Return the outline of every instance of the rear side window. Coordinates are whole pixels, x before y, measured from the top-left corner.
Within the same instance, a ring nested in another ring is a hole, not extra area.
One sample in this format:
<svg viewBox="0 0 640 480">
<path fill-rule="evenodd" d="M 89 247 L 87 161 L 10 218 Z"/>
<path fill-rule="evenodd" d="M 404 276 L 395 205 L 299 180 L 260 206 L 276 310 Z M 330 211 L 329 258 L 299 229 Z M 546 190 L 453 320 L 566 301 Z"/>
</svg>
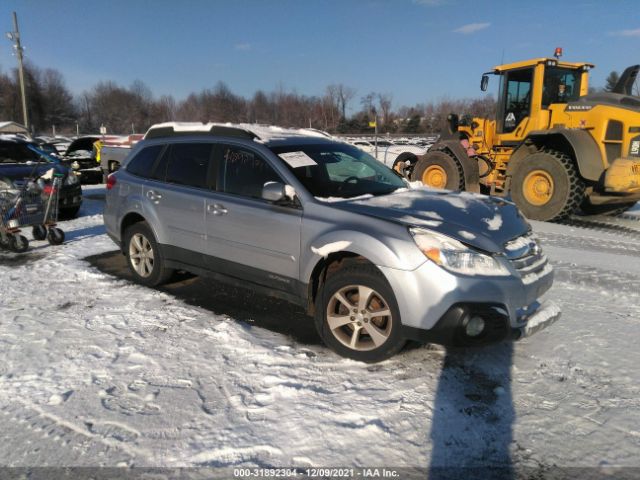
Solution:
<svg viewBox="0 0 640 480">
<path fill-rule="evenodd" d="M 0 142 L 0 163 L 25 163 L 28 161 L 38 161 L 38 155 L 34 152 L 27 148 L 25 144 L 14 142 Z"/>
<path fill-rule="evenodd" d="M 195 187 L 206 188 L 207 184 L 207 176 L 209 165 L 211 160 L 213 145 L 209 143 L 180 143 L 171 146 L 167 156 L 166 177 L 166 181 L 171 183 Z"/>
<path fill-rule="evenodd" d="M 220 176 L 218 183 L 219 189 L 224 192 L 254 198 L 261 198 L 264 184 L 271 181 L 283 182 L 281 178 L 273 169 L 266 160 L 250 150 L 239 147 L 226 145 L 222 145 L 222 156 Z"/>
<path fill-rule="evenodd" d="M 142 149 L 129 163 L 126 169 L 129 173 L 139 176 L 147 178 L 151 177 L 154 164 L 164 145 L 156 145 Z"/>
</svg>

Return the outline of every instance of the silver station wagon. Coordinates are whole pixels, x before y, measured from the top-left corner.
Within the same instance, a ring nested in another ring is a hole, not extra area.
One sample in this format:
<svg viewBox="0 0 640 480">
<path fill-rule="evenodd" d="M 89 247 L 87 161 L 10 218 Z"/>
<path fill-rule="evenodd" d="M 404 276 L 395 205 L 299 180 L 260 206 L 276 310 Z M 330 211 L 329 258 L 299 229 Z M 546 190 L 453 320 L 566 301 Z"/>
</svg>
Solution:
<svg viewBox="0 0 640 480">
<path fill-rule="evenodd" d="M 322 341 L 341 355 L 365 362 L 380 361 L 398 352 L 408 339 L 451 345 L 472 346 L 527 336 L 559 319 L 560 311 L 554 304 L 538 300 L 552 286 L 553 272 L 526 220 L 512 203 L 498 198 L 412 187 L 396 173 L 356 147 L 311 130 L 291 130 L 253 125 L 171 123 L 154 125 L 126 159 L 121 169 L 108 177 L 104 220 L 108 234 L 124 252 L 133 276 L 141 284 L 152 286 L 168 281 L 175 270 L 184 270 L 225 282 L 298 303 L 313 317 Z"/>
</svg>

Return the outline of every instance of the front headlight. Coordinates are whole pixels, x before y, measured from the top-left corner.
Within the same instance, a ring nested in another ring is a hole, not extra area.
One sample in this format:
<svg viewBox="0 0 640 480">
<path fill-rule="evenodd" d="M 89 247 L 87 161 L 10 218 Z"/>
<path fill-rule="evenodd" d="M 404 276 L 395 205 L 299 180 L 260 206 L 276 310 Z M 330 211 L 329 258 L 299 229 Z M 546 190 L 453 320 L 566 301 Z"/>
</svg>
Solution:
<svg viewBox="0 0 640 480">
<path fill-rule="evenodd" d="M 416 244 L 426 257 L 443 268 L 452 272 L 467 275 L 502 276 L 512 275 L 507 267 L 494 257 L 476 251 L 466 246 L 462 243 L 450 237 L 430 231 L 411 227 L 410 232 Z"/>
<path fill-rule="evenodd" d="M 76 185 L 79 181 L 77 173 L 70 170 L 65 180 L 65 185 Z"/>
</svg>

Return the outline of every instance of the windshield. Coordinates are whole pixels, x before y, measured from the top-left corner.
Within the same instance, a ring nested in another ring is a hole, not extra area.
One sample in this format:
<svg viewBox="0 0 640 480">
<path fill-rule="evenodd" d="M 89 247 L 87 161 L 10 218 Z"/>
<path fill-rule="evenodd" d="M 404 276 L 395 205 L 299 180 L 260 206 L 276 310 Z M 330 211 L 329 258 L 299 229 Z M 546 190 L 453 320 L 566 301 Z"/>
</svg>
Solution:
<svg viewBox="0 0 640 480">
<path fill-rule="evenodd" d="M 407 186 L 402 178 L 393 171 L 363 151 L 351 145 L 336 143 L 331 144 L 272 147 L 271 150 L 279 156 L 302 184 L 306 187 L 313 196 L 322 198 L 333 197 L 350 198 L 367 194 L 379 195 L 386 194 Z"/>
</svg>

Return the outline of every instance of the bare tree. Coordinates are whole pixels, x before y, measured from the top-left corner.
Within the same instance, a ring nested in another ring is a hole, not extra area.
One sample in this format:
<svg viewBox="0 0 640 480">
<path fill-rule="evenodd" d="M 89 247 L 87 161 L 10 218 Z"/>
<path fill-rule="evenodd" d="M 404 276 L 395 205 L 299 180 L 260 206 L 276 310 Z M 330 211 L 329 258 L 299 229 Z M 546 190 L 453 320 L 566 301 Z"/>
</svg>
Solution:
<svg viewBox="0 0 640 480">
<path fill-rule="evenodd" d="M 350 101 L 355 97 L 357 90 L 353 88 L 346 86 L 342 84 L 335 84 L 327 86 L 327 90 L 331 96 L 331 97 L 335 99 L 340 112 L 342 116 L 342 119 L 346 119 L 346 108 Z"/>
<path fill-rule="evenodd" d="M 380 109 L 382 113 L 383 123 L 386 127 L 390 122 L 390 117 L 392 101 L 392 94 L 388 93 L 384 94 L 378 94 L 378 102 Z"/>
</svg>

